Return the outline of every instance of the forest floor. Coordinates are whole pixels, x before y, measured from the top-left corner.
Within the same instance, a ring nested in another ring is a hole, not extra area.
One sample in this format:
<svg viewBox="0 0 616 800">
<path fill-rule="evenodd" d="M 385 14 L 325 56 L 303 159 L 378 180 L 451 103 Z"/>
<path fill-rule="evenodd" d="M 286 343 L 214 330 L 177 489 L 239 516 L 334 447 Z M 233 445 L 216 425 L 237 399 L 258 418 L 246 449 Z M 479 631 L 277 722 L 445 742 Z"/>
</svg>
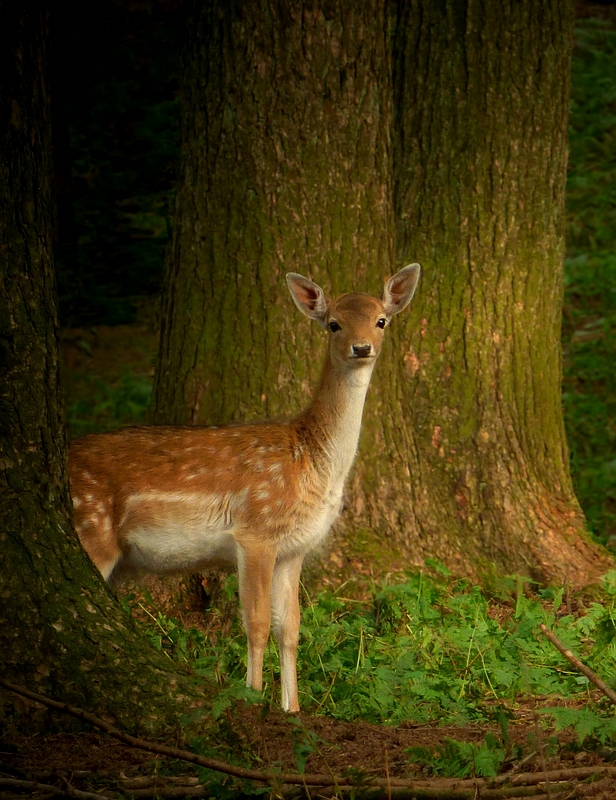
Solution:
<svg viewBox="0 0 616 800">
<path fill-rule="evenodd" d="M 579 748 L 571 732 L 555 733 L 538 721 L 536 699 L 530 698 L 520 704 L 508 729 L 508 749 L 517 756 L 504 762 L 499 780 L 508 779 L 497 796 L 486 781 L 471 776 L 465 781 L 437 777 L 438 766 L 428 767 L 410 764 L 409 751 L 418 748 L 447 755 L 447 741 L 470 742 L 480 746 L 487 734 L 500 735 L 497 727 L 480 725 L 450 726 L 404 724 L 393 727 L 369 724 L 363 721 L 343 722 L 323 717 L 302 716 L 302 727 L 318 745 L 305 759 L 306 774 L 362 775 L 367 786 L 373 778 L 391 782 L 390 797 L 518 797 L 573 798 L 591 797 L 603 800 L 616 797 L 616 767 L 608 766 L 616 751 L 607 749 L 587 751 Z M 42 785 L 30 795 L 45 796 L 44 786 L 54 786 L 74 797 L 80 792 L 90 792 L 89 797 L 166 797 L 191 796 L 238 797 L 253 793 L 249 785 L 213 786 L 211 775 L 175 759 L 156 756 L 93 732 L 49 734 L 24 738 L 11 736 L 0 739 L 0 773 Z M 272 709 L 264 718 L 261 707 L 239 704 L 227 713 L 225 721 L 234 735 L 236 752 L 246 751 L 261 769 L 273 768 L 285 772 L 297 772 L 298 721 Z M 399 778 L 416 781 L 415 790 L 406 787 L 404 795 L 395 784 Z M 325 798 L 342 796 L 340 790 L 321 788 L 315 796 Z M 288 787 L 277 786 L 270 796 L 292 796 Z M 13 797 L 3 790 L 0 776 L 0 797 Z M 379 796 L 389 797 L 386 787 Z"/>
</svg>

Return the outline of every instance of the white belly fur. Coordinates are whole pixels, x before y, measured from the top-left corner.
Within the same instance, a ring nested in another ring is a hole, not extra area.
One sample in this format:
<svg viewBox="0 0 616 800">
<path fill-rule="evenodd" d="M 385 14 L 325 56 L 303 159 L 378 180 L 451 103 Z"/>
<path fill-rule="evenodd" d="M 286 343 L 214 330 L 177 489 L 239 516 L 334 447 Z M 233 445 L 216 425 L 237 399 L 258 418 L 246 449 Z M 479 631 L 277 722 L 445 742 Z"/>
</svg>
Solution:
<svg viewBox="0 0 616 800">
<path fill-rule="evenodd" d="M 226 564 L 232 566 L 237 564 L 237 543 L 233 530 L 186 526 L 185 522 L 181 524 L 165 522 L 164 525 L 133 529 L 127 538 L 127 548 L 124 555 L 123 567 L 130 570 L 140 570 L 160 574 L 193 571 L 210 566 Z"/>
</svg>

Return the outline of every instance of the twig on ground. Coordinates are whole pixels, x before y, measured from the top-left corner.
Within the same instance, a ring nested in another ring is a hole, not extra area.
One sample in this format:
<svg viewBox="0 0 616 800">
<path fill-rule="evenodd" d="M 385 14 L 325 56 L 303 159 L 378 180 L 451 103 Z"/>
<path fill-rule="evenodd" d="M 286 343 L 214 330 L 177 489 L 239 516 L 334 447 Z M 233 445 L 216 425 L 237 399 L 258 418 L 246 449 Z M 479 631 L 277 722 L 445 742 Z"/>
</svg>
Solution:
<svg viewBox="0 0 616 800">
<path fill-rule="evenodd" d="M 200 784 L 196 786 L 190 786 L 172 785 L 146 788 L 130 790 L 126 790 L 126 794 L 130 797 L 135 798 L 161 798 L 165 799 L 169 798 L 198 797 L 210 797 L 210 790 L 205 786 Z"/>
<path fill-rule="evenodd" d="M 511 776 L 519 772 L 523 766 L 531 761 L 537 756 L 539 752 L 538 750 L 534 750 L 514 765 L 506 774 Z M 541 747 L 545 748 L 545 745 L 541 745 Z"/>
<path fill-rule="evenodd" d="M 390 779 L 388 759 L 388 753 L 387 746 L 385 743 L 384 748 L 384 756 L 385 768 L 387 784 L 386 788 L 387 792 L 387 796 L 388 800 L 392 800 Z"/>
<path fill-rule="evenodd" d="M 545 754 L 545 744 L 544 744 L 539 720 L 539 716 L 535 709 L 533 712 L 536 742 L 538 743 L 538 750 L 541 768 L 543 774 L 547 774 L 547 768 Z M 551 784 L 548 778 L 545 781 L 545 787 L 549 798 L 551 795 Z M 533 707 L 535 704 L 535 700 L 533 697 Z"/>
<path fill-rule="evenodd" d="M 28 791 L 44 792 L 50 795 L 55 795 L 68 796 L 82 800 L 113 800 L 109 796 L 97 793 L 82 791 L 75 788 L 68 783 L 62 787 L 45 784 L 34 781 L 28 781 L 11 778 L 6 778 L 0 777 L 0 786 L 10 788 L 16 789 L 23 792 Z"/>
<path fill-rule="evenodd" d="M 612 690 L 588 667 L 584 664 L 569 650 L 565 646 L 547 627 L 545 624 L 541 623 L 539 627 L 544 634 L 561 653 L 567 659 L 599 689 L 612 703 L 616 705 L 616 693 Z"/>
<path fill-rule="evenodd" d="M 146 775 L 129 778 L 121 778 L 119 781 L 120 788 L 130 790 L 146 788 L 150 788 L 154 786 L 158 786 L 162 783 L 186 786 L 195 786 L 199 784 L 199 779 L 194 776 L 163 776 L 157 774 L 153 775 Z"/>
<path fill-rule="evenodd" d="M 534 787 L 517 789 L 483 790 L 479 793 L 474 789 L 455 790 L 447 789 L 432 789 L 434 790 L 395 787 L 391 789 L 391 800 L 478 800 L 525 800 L 531 796 L 534 800 L 565 800 L 574 796 L 575 788 L 569 783 L 565 789 L 559 788 L 548 796 L 543 789 L 538 789 Z M 325 800 L 325 798 L 339 799 L 341 795 L 337 794 L 333 795 L 329 793 L 325 794 L 323 789 L 311 788 L 307 794 L 301 794 L 295 790 L 284 794 L 285 800 L 305 800 L 306 796 L 314 800 Z M 361 797 L 365 800 L 386 800 L 387 796 L 382 789 L 362 789 Z M 345 793 L 350 791 L 352 787 L 345 787 Z"/>
<path fill-rule="evenodd" d="M 203 797 L 208 795 L 208 790 L 200 783 L 198 778 L 194 776 L 162 776 L 158 774 L 119 779 L 119 787 L 121 792 L 134 798 L 147 797 L 160 797 L 164 798 L 183 797 Z"/>
</svg>

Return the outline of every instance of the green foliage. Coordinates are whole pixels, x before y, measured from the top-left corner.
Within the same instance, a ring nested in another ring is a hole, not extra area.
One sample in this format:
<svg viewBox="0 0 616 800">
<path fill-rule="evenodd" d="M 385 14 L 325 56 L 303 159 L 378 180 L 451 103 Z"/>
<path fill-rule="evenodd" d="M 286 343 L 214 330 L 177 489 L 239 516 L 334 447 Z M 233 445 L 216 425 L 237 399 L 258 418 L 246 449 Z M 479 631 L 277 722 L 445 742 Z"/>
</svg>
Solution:
<svg viewBox="0 0 616 800">
<path fill-rule="evenodd" d="M 488 733 L 481 745 L 471 742 L 446 738 L 444 744 L 433 749 L 420 747 L 413 747 L 408 750 L 410 762 L 428 765 L 435 775 L 464 778 L 471 776 L 484 777 L 495 777 L 499 772 L 505 758 L 505 749 L 496 737 Z"/>
<path fill-rule="evenodd" d="M 305 773 L 306 762 L 309 756 L 316 753 L 320 753 L 320 747 L 322 740 L 315 732 L 307 729 L 299 717 L 290 717 L 289 720 L 293 727 L 293 748 L 295 760 L 298 772 Z"/>
<path fill-rule="evenodd" d="M 568 249 L 563 334 L 564 356 L 564 407 L 576 490 L 592 531 L 599 540 L 610 545 L 616 545 L 616 369 L 616 273 L 616 136 L 616 30 L 613 24 L 593 19 L 579 20 L 576 30 L 576 46 L 573 59 L 569 173 L 567 189 L 568 228 Z"/>
<path fill-rule="evenodd" d="M 542 714 L 549 715 L 554 719 L 557 732 L 571 726 L 577 735 L 580 744 L 589 738 L 603 744 L 613 739 L 616 735 L 616 717 L 606 717 L 605 713 L 599 713 L 587 707 L 579 708 L 548 707 L 541 710 Z"/>
<path fill-rule="evenodd" d="M 616 167 L 616 29 L 612 23 L 595 19 L 579 20 L 576 27 L 575 48 L 572 65 L 572 90 L 569 145 L 570 159 L 567 192 L 567 201 L 569 220 L 569 247 L 577 251 L 612 249 L 616 234 L 616 187 L 613 177 Z"/>
<path fill-rule="evenodd" d="M 260 796 L 266 794 L 271 795 L 271 788 L 252 781 L 244 780 L 203 767 L 197 767 L 199 782 L 207 787 L 208 792 L 207 796 L 221 800 L 235 800 L 240 797 Z M 228 729 L 222 732 L 221 743 L 218 747 L 214 747 L 206 741 L 197 739 L 191 742 L 191 749 L 200 755 L 219 760 L 224 760 L 231 765 L 245 767 L 250 758 L 250 754 L 228 746 L 229 742 L 233 743 L 237 738 L 232 730 Z"/>
<path fill-rule="evenodd" d="M 506 741 L 507 719 L 519 695 L 555 696 L 587 700 L 588 683 L 537 629 L 541 622 L 547 624 L 561 640 L 607 680 L 616 683 L 615 617 L 616 611 L 616 575 L 605 576 L 606 603 L 594 603 L 579 616 L 558 616 L 563 589 L 544 590 L 543 597 L 530 598 L 519 592 L 516 601 L 504 606 L 488 598 L 479 588 L 448 578 L 433 579 L 421 574 L 411 574 L 403 584 L 376 587 L 370 603 L 349 603 L 325 592 L 304 608 L 298 663 L 301 703 L 307 711 L 346 720 L 361 718 L 376 723 L 425 722 L 437 720 L 457 724 L 492 721 L 499 724 Z M 152 617 L 151 639 L 172 656 L 191 663 L 196 671 L 219 685 L 226 693 L 217 705 L 218 713 L 230 707 L 234 699 L 251 696 L 243 688 L 246 666 L 246 643 L 238 619 L 229 637 L 192 630 L 186 633 L 175 621 Z M 501 746 L 488 741 L 474 751 L 462 746 L 458 759 L 485 775 Z M 277 704 L 278 660 L 273 641 L 266 654 L 265 702 Z M 299 737 L 295 755 L 300 766 L 318 743 Z M 606 719 L 605 714 L 596 710 L 597 719 Z"/>
<path fill-rule="evenodd" d="M 229 709 L 239 700 L 243 700 L 249 703 L 260 702 L 262 698 L 259 693 L 247 686 L 241 684 L 239 685 L 230 685 L 220 690 L 217 694 L 212 706 L 212 715 L 215 720 L 219 719 L 222 714 Z"/>
<path fill-rule="evenodd" d="M 304 640 L 300 649 L 299 673 L 318 709 L 345 720 L 360 717 L 376 722 L 398 722 L 407 719 L 424 722 L 436 719 L 463 724 L 473 720 L 486 720 L 494 715 L 494 703 L 513 702 L 520 692 L 570 694 L 579 690 L 576 674 L 562 666 L 559 654 L 536 631 L 540 623 L 554 624 L 554 612 L 537 601 L 519 595 L 514 613 L 502 622 L 494 618 L 496 609 L 478 588 L 459 582 L 436 582 L 421 574 L 410 576 L 405 584 L 384 587 L 375 594 L 373 605 L 365 608 L 349 607 L 332 596 L 322 595 L 304 613 Z M 555 627 L 569 645 L 574 646 L 569 617 Z"/>
<path fill-rule="evenodd" d="M 125 373 L 115 386 L 98 377 L 90 377 L 86 378 L 77 398 L 67 402 L 67 422 L 70 439 L 89 433 L 95 433 L 118 428 L 123 425 L 143 423 L 149 407 L 152 388 L 151 378 Z"/>
<path fill-rule="evenodd" d="M 375 587 L 370 602 L 346 601 L 326 592 L 304 607 L 298 663 L 300 699 L 304 711 L 345 720 L 363 719 L 382 724 L 441 722 L 459 725 L 490 722 L 500 728 L 500 737 L 488 732 L 482 743 L 448 739 L 440 746 L 409 749 L 409 762 L 423 765 L 436 775 L 456 777 L 495 777 L 505 762 L 520 757 L 520 748 L 509 739 L 509 722 L 521 697 L 561 697 L 568 707 L 552 706 L 540 710 L 547 724 L 554 724 L 557 731 L 572 727 L 580 743 L 605 744 L 616 739 L 616 719 L 612 707 L 590 701 L 588 679 L 575 670 L 538 629 L 545 622 L 562 642 L 611 684 L 616 687 L 616 570 L 603 578 L 603 602 L 593 602 L 577 614 L 562 615 L 564 588 L 548 587 L 532 598 L 525 594 L 526 579 L 511 577 L 509 584 L 517 593 L 505 601 L 492 599 L 477 587 L 454 579 L 445 571 L 433 570 L 433 576 L 409 574 L 405 583 Z M 245 765 L 253 761 L 244 741 L 237 737 L 233 717 L 237 701 L 264 703 L 263 715 L 278 701 L 278 659 L 273 641 L 266 652 L 265 685 L 263 696 L 245 687 L 246 640 L 237 617 L 229 635 L 184 628 L 182 624 L 137 604 L 150 620 L 147 632 L 152 642 L 172 658 L 191 665 L 197 673 L 220 687 L 212 708 L 220 730 L 215 747 L 205 741 L 192 743 L 197 752 Z M 298 718 L 290 717 L 297 770 L 304 772 L 309 755 L 321 753 L 321 739 Z M 241 792 L 262 791 L 235 779 L 201 770 L 214 797 L 227 798 Z M 228 577 L 222 593 L 230 599 L 238 586 L 235 576 Z M 542 746 L 558 741 L 553 737 L 542 738 Z M 135 598 L 128 598 L 128 607 L 136 608 Z"/>
<path fill-rule="evenodd" d="M 564 388 L 563 397 L 568 434 L 571 447 L 573 473 L 579 497 L 593 532 L 605 543 L 616 536 L 616 371 L 614 367 L 616 360 L 616 256 L 612 253 L 596 252 L 567 259 L 567 313 L 564 326 Z"/>
</svg>

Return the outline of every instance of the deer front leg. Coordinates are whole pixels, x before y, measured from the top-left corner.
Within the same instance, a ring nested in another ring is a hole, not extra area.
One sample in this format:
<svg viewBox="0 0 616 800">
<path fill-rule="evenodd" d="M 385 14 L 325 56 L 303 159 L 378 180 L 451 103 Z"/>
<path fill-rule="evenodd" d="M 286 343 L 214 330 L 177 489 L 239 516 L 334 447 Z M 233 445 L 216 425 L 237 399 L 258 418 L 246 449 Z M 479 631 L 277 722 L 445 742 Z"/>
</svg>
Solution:
<svg viewBox="0 0 616 800">
<path fill-rule="evenodd" d="M 275 566 L 271 590 L 271 602 L 273 630 L 278 643 L 280 660 L 282 707 L 284 711 L 299 712 L 296 663 L 300 621 L 299 592 L 299 583 L 303 556 L 278 562 Z"/>
<path fill-rule="evenodd" d="M 240 547 L 238 561 L 239 591 L 244 624 L 246 630 L 248 643 L 248 658 L 247 685 L 258 691 L 262 690 L 262 676 L 264 652 L 269 638 L 270 626 L 270 593 L 275 560 L 275 551 L 266 545 L 258 544 Z"/>
</svg>

